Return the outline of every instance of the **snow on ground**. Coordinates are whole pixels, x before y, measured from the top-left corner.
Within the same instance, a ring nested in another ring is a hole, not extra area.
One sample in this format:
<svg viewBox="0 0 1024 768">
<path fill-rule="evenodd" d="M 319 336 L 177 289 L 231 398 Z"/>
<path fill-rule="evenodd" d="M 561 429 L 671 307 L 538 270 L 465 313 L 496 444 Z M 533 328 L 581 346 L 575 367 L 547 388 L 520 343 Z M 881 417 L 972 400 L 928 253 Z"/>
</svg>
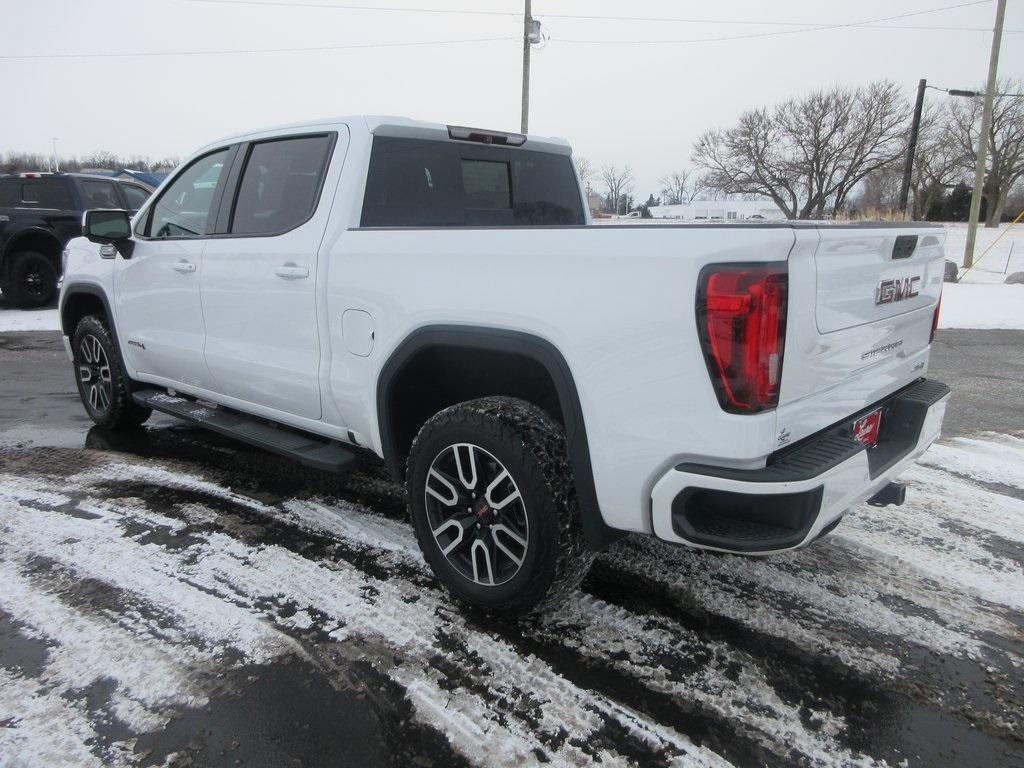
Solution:
<svg viewBox="0 0 1024 768">
<path fill-rule="evenodd" d="M 734 764 L 891 765 L 915 754 L 890 749 L 873 729 L 882 705 L 888 734 L 916 722 L 923 751 L 931 740 L 1015 739 L 1022 724 L 1020 615 L 1024 604 L 1024 439 L 994 435 L 950 440 L 905 474 L 909 502 L 901 508 L 860 507 L 830 537 L 803 551 L 763 559 L 708 555 L 641 538 L 625 539 L 600 557 L 584 590 L 542 621 L 500 622 L 460 610 L 431 578 L 401 511 L 401 491 L 393 486 L 373 508 L 333 498 L 241 493 L 215 467 L 92 451 L 20 448 L 0 436 L 0 615 L 19 623 L 19 633 L 44 646 L 38 671 L 0 670 L 0 765 L 137 765 L 136 737 L 163 728 L 181 713 L 205 707 L 225 670 L 299 655 L 330 671 L 343 661 L 367 665 L 401 691 L 417 726 L 439 734 L 455 756 L 475 765 L 500 766 L 549 761 L 556 765 L 606 764 L 716 766 Z M 962 691 L 961 676 L 980 682 L 970 693 Z M 977 765 L 989 741 L 971 755 Z M 924 722 L 938 723 L 931 737 Z"/>
<path fill-rule="evenodd" d="M 55 331 L 60 329 L 57 309 L 22 310 L 0 307 L 0 332 L 7 331 Z"/>
<path fill-rule="evenodd" d="M 1014 226 L 1007 222 L 996 228 L 978 227 L 974 254 L 975 265 L 967 274 L 965 280 L 972 283 L 1003 283 L 1006 275 L 1024 270 L 1024 221 Z M 966 223 L 957 222 L 943 224 L 947 234 L 944 251 L 947 259 L 954 261 L 962 267 L 968 227 Z"/>
<path fill-rule="evenodd" d="M 944 283 L 939 328 L 972 329 L 1011 329 L 1024 330 L 1024 285 L 1016 284 L 1012 285 L 971 283 L 966 281 L 958 284 Z"/>
<path fill-rule="evenodd" d="M 946 283 L 943 288 L 943 301 L 940 317 L 940 328 L 987 329 L 1024 329 L 1024 284 L 1003 284 L 1007 275 L 1024 270 L 1024 223 L 1013 226 L 1007 223 L 997 228 L 978 227 L 975 249 L 975 266 L 965 273 L 961 272 L 961 282 L 957 284 Z M 962 267 L 968 226 L 964 223 L 944 224 L 947 234 L 945 246 L 946 258 L 955 262 Z"/>
</svg>

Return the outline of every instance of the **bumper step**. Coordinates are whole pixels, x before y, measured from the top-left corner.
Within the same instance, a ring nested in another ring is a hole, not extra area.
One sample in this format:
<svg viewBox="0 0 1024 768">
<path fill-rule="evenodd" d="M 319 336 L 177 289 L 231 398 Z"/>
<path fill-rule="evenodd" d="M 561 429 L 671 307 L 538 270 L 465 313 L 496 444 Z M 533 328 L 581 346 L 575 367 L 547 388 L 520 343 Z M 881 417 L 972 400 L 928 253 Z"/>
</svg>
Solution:
<svg viewBox="0 0 1024 768">
<path fill-rule="evenodd" d="M 950 390 L 945 384 L 921 379 L 843 420 L 768 457 L 764 468 L 742 469 L 691 463 L 679 463 L 660 478 L 652 490 L 652 527 L 656 536 L 668 541 L 729 552 L 763 554 L 781 551 L 804 545 L 831 530 L 847 510 L 864 501 L 879 505 L 901 504 L 905 489 L 893 480 L 910 459 L 920 455 L 938 437 Z M 869 449 L 851 437 L 854 420 L 877 409 L 882 409 L 881 430 L 877 444 Z"/>
<path fill-rule="evenodd" d="M 140 405 L 179 418 L 223 435 L 262 449 L 288 457 L 306 466 L 327 472 L 342 472 L 356 461 L 355 454 L 338 444 L 318 437 L 276 426 L 258 418 L 219 408 L 211 407 L 180 396 L 172 396 L 161 390 L 145 389 L 133 392 L 133 399 Z"/>
<path fill-rule="evenodd" d="M 850 426 L 855 419 L 879 407 L 883 408 L 883 433 L 878 445 L 868 452 L 872 478 L 879 475 L 910 452 L 916 443 L 928 409 L 951 392 L 947 385 L 931 380 L 920 380 L 878 403 L 874 404 L 828 429 L 769 457 L 765 467 L 757 470 L 746 470 L 688 463 L 677 465 L 678 471 L 749 482 L 767 482 L 776 483 L 800 481 L 819 476 L 865 450 L 864 446 L 852 438 Z"/>
</svg>

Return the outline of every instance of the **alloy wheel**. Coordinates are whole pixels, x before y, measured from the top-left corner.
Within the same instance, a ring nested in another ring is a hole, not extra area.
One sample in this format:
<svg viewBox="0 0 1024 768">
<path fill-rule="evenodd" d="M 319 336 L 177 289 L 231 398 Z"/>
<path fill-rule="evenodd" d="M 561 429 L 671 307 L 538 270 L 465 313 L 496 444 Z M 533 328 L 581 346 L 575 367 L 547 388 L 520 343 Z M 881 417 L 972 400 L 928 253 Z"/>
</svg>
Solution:
<svg viewBox="0 0 1024 768">
<path fill-rule="evenodd" d="M 47 283 L 47 276 L 42 268 L 38 267 L 34 267 L 22 276 L 22 280 L 23 288 L 26 294 L 33 300 L 39 300 L 46 296 L 49 289 Z"/>
<path fill-rule="evenodd" d="M 110 405 L 112 394 L 112 386 L 110 366 L 106 353 L 99 339 L 95 336 L 88 334 L 83 337 L 79 347 L 79 358 L 78 367 L 79 379 L 90 404 L 95 411 L 104 412 Z"/>
<path fill-rule="evenodd" d="M 529 528 L 524 500 L 512 475 L 493 454 L 474 444 L 458 442 L 439 452 L 432 462 L 425 482 L 425 502 L 428 524 L 439 549 L 450 565 L 467 579 L 482 586 L 498 586 L 511 580 L 521 569 L 529 546 Z"/>
</svg>

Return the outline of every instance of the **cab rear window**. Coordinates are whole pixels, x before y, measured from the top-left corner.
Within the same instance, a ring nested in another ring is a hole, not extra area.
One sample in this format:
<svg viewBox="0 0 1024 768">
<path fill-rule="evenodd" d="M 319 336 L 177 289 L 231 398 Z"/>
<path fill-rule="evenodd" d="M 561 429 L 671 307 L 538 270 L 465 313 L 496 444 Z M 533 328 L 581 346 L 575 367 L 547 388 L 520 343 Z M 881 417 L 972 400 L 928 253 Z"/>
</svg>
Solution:
<svg viewBox="0 0 1024 768">
<path fill-rule="evenodd" d="M 455 142 L 389 137 L 374 137 L 361 221 L 363 227 L 424 227 L 572 225 L 585 223 L 582 203 L 570 158 L 564 155 L 503 147 L 477 146 Z"/>
</svg>

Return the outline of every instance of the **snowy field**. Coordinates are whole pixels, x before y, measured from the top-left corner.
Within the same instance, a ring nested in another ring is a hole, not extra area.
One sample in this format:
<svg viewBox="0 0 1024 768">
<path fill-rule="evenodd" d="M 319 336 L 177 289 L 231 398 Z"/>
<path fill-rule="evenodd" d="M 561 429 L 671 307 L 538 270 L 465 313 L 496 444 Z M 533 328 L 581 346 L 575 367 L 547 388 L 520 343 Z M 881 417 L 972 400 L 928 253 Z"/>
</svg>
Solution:
<svg viewBox="0 0 1024 768">
<path fill-rule="evenodd" d="M 964 278 L 962 284 L 945 284 L 940 327 L 966 329 L 1024 329 L 1024 285 L 1002 285 L 1007 274 L 1024 270 L 1024 222 L 1008 231 L 1008 223 L 997 230 L 979 228 L 975 253 L 977 259 L 1002 233 L 1006 233 Z M 56 310 L 37 310 L 23 311 L 8 309 L 0 302 L 0 331 L 37 330 L 59 330 Z M 954 223 L 945 225 L 947 232 L 946 257 L 962 265 L 967 224 Z M 598 220 L 597 223 L 614 223 L 622 220 Z M 631 224 L 650 220 L 629 219 Z M 653 226 L 671 222 L 654 222 Z"/>
<path fill-rule="evenodd" d="M 101 439 L 88 451 L 35 446 L 24 435 L 0 433 L 0 623 L 26 647 L 23 664 L 0 668 L 0 764 L 14 767 L 205 765 L 187 746 L 162 742 L 189 713 L 220 713 L 228 681 L 240 670 L 239 697 L 281 665 L 308 664 L 371 712 L 402 704 L 405 718 L 381 739 L 409 744 L 406 765 L 518 766 L 523 764 L 677 766 L 780 765 L 1021 765 L 1024 706 L 1022 620 L 1024 605 L 1024 439 L 991 435 L 938 445 L 908 474 L 908 503 L 897 511 L 863 506 L 848 517 L 832 536 L 807 550 L 764 560 L 706 555 L 634 538 L 619 543 L 600 558 L 583 591 L 558 612 L 539 621 L 510 624 L 460 612 L 432 581 L 405 520 L 400 489 L 371 473 L 347 482 L 364 502 L 326 494 L 279 494 L 260 482 L 271 473 L 249 463 L 247 489 L 240 489 L 232 450 L 202 447 L 183 431 L 188 462 L 111 452 Z M 233 741 L 220 764 L 275 765 L 272 749 L 254 762 L 244 739 Z"/>
<path fill-rule="evenodd" d="M 1011 228 L 1008 223 L 995 230 L 979 227 L 976 242 L 974 267 L 962 276 L 962 283 L 944 285 L 940 327 L 968 329 L 1024 329 L 1024 285 L 1004 285 L 1007 274 L 1024 271 L 1024 223 Z M 954 223 L 945 225 L 947 232 L 945 250 L 947 258 L 962 266 L 967 232 L 967 224 Z"/>
</svg>

